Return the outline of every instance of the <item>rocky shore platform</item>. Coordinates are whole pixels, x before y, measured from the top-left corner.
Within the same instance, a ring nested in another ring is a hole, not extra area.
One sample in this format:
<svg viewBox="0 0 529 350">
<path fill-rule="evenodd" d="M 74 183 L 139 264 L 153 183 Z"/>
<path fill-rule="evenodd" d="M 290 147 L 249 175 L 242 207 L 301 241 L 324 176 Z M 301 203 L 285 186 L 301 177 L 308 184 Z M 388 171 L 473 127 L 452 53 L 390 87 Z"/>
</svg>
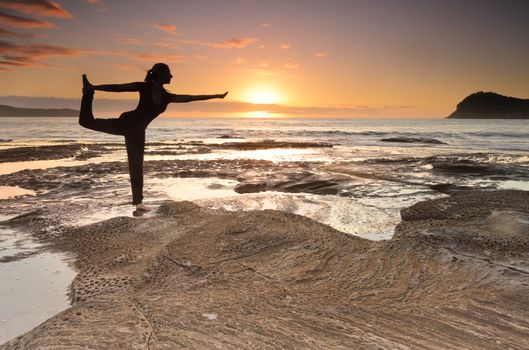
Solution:
<svg viewBox="0 0 529 350">
<path fill-rule="evenodd" d="M 396 228 L 394 237 L 387 241 L 369 241 L 346 234 L 302 216 L 272 210 L 239 212 L 204 209 L 190 202 L 166 202 L 151 215 L 138 218 L 118 217 L 91 225 L 49 232 L 43 209 L 2 222 L 13 227 L 23 226 L 52 247 L 75 254 L 78 274 L 71 286 L 72 306 L 29 332 L 1 345 L 0 349 L 409 349 L 528 349 L 529 343 L 529 191 L 461 191 L 440 199 L 424 201 L 401 211 L 402 221 Z"/>
</svg>

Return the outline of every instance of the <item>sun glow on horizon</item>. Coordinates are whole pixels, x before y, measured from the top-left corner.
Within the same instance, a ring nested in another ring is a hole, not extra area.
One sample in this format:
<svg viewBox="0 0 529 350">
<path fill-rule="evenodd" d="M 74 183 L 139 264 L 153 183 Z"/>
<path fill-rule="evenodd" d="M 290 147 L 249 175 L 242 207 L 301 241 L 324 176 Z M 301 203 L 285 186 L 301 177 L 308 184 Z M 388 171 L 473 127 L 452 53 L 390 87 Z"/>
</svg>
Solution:
<svg viewBox="0 0 529 350">
<path fill-rule="evenodd" d="M 256 119 L 268 119 L 281 118 L 285 118 L 289 117 L 284 114 L 279 113 L 275 113 L 267 111 L 259 110 L 261 111 L 252 111 L 239 113 L 239 117 L 243 118 Z"/>
<path fill-rule="evenodd" d="M 257 104 L 278 104 L 281 100 L 280 95 L 275 91 L 271 89 L 263 88 L 255 89 L 249 91 L 244 100 L 250 103 Z"/>
</svg>

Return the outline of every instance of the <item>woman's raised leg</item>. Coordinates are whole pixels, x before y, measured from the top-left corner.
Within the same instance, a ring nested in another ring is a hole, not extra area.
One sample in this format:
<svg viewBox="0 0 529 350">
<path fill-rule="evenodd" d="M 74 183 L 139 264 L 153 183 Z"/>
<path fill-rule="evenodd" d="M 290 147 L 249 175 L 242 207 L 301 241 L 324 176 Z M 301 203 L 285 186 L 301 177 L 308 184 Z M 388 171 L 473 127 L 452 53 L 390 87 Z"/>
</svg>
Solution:
<svg viewBox="0 0 529 350">
<path fill-rule="evenodd" d="M 104 119 L 94 118 L 92 108 L 92 104 L 94 95 L 94 91 L 90 84 L 83 74 L 83 93 L 80 110 L 79 119 L 79 124 L 84 127 L 96 131 L 98 131 L 116 135 L 125 135 L 125 127 L 123 121 L 116 119 Z"/>
</svg>

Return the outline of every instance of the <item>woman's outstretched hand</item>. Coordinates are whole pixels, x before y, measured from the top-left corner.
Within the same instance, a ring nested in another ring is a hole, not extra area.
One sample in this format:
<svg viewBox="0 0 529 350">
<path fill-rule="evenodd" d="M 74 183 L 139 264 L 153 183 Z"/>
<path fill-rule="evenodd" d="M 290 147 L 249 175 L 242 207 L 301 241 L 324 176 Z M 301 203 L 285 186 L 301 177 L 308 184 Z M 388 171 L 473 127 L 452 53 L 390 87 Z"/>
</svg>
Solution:
<svg viewBox="0 0 529 350">
<path fill-rule="evenodd" d="M 228 91 L 225 92 L 225 93 L 217 95 L 218 98 L 222 99 L 226 98 L 225 97 L 228 93 Z"/>
</svg>

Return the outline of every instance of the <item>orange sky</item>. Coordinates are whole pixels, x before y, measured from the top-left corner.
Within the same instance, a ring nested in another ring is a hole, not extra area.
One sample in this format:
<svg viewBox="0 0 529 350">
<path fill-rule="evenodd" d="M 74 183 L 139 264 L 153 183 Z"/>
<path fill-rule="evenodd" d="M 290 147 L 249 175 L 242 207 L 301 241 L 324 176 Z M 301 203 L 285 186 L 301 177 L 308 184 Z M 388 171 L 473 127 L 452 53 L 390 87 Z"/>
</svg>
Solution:
<svg viewBox="0 0 529 350">
<path fill-rule="evenodd" d="M 171 107 L 169 115 L 226 115 L 267 116 L 248 112 L 268 110 L 282 116 L 379 117 L 444 117 L 453 111 L 457 102 L 470 93 L 483 90 L 529 99 L 529 71 L 526 67 L 529 60 L 529 2 L 520 0 L 494 1 L 490 0 L 442 1 L 425 0 L 375 1 L 334 0 L 278 1 L 229 0 L 221 1 L 108 1 L 100 0 L 40 1 L 0 0 L 0 96 L 58 97 L 76 100 L 80 97 L 80 75 L 85 72 L 94 83 L 116 83 L 143 80 L 146 70 L 155 62 L 169 63 L 175 77 L 168 89 L 173 92 L 194 94 L 230 92 L 226 101 L 211 103 L 203 102 L 187 108 Z M 97 98 L 135 99 L 135 94 L 98 94 Z M 270 105 L 252 106 L 244 103 L 274 103 Z"/>
</svg>

